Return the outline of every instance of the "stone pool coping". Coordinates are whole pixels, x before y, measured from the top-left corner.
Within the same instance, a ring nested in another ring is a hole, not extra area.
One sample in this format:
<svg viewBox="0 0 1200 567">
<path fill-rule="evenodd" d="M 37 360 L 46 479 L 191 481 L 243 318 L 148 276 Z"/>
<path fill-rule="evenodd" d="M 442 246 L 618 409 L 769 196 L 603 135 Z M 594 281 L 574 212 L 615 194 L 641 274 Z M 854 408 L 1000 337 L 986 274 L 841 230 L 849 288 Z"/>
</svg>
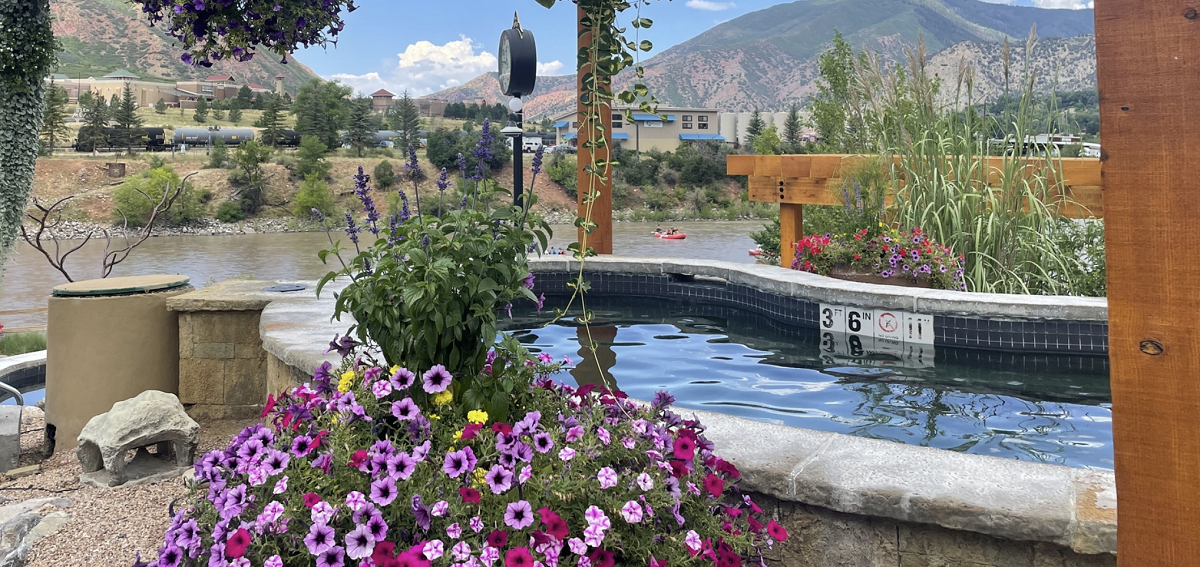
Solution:
<svg viewBox="0 0 1200 567">
<path fill-rule="evenodd" d="M 970 316 L 1011 319 L 1041 319 L 1087 321 L 1107 321 L 1107 298 L 978 293 L 901 287 L 845 281 L 794 270 L 760 264 L 745 264 L 711 260 L 617 256 L 600 256 L 586 259 L 584 273 L 618 273 L 656 275 L 681 275 L 720 278 L 732 283 L 751 286 L 761 290 L 789 297 L 803 298 L 814 302 L 952 316 Z M 579 262 L 566 257 L 529 257 L 532 272 L 579 272 Z"/>
<path fill-rule="evenodd" d="M 738 466 L 743 475 L 741 489 L 840 512 L 930 524 L 1012 540 L 1051 542 L 1084 554 L 1116 554 L 1116 481 L 1113 473 L 960 453 L 760 422 L 727 415 L 679 408 L 681 413 L 700 416 L 720 454 Z M 265 350 L 301 375 L 309 376 L 322 362 L 340 363 L 336 354 L 323 354 L 334 334 L 344 332 L 350 321 L 330 321 L 333 305 L 332 292 L 318 299 L 307 293 L 302 296 L 293 294 L 267 304 L 261 314 L 260 333 Z M 605 260 L 602 267 L 610 270 L 632 266 L 674 274 L 685 268 L 700 271 L 693 262 Z M 702 276 L 727 277 L 754 271 L 732 270 L 723 263 L 704 263 Z M 212 293 L 207 300 L 236 306 L 241 300 Z M 807 278 L 799 277 L 797 285 L 813 285 Z M 880 293 L 869 288 L 848 293 Z M 245 288 L 262 287 L 263 281 Z"/>
</svg>

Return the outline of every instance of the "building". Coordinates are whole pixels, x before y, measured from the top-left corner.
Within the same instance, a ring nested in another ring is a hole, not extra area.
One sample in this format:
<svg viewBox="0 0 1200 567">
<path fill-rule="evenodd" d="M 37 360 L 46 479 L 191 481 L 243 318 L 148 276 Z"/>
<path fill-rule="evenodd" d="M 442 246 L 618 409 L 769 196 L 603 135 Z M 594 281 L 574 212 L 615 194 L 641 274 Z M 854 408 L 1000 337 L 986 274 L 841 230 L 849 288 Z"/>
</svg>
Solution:
<svg viewBox="0 0 1200 567">
<path fill-rule="evenodd" d="M 124 88 L 128 84 L 133 92 L 138 107 L 154 106 L 160 99 L 170 107 L 194 108 L 198 99 L 203 98 L 209 101 L 221 101 L 236 98 L 241 86 L 232 75 L 211 75 L 202 80 L 179 81 L 174 83 L 143 80 L 129 71 L 122 69 L 101 77 L 71 78 L 62 74 L 55 74 L 47 78 L 47 84 L 52 78 L 56 85 L 67 89 L 70 101 L 75 103 L 82 92 L 90 92 L 94 95 L 110 99 L 115 95 L 119 98 L 123 96 Z M 268 93 L 270 89 L 254 83 L 247 83 L 253 93 Z M 276 76 L 276 92 L 283 92 L 283 76 Z"/>
<path fill-rule="evenodd" d="M 372 112 L 378 114 L 386 114 L 395 106 L 397 102 L 395 98 L 396 95 L 384 89 L 380 89 L 370 95 L 372 102 Z"/>
<path fill-rule="evenodd" d="M 626 149 L 638 151 L 655 149 L 661 151 L 673 151 L 683 142 L 701 140 L 732 142 L 718 132 L 718 124 L 721 113 L 718 109 L 704 108 L 677 108 L 660 106 L 657 110 L 658 114 L 651 114 L 636 110 L 631 111 L 631 120 L 627 120 L 623 107 L 614 109 L 612 115 L 612 139 Z M 570 112 L 554 118 L 555 124 L 556 144 L 575 144 L 579 125 L 578 112 Z"/>
<path fill-rule="evenodd" d="M 446 107 L 450 102 L 439 99 L 433 99 L 421 98 L 414 101 L 418 104 L 419 115 L 426 117 L 440 117 L 444 116 Z"/>
</svg>

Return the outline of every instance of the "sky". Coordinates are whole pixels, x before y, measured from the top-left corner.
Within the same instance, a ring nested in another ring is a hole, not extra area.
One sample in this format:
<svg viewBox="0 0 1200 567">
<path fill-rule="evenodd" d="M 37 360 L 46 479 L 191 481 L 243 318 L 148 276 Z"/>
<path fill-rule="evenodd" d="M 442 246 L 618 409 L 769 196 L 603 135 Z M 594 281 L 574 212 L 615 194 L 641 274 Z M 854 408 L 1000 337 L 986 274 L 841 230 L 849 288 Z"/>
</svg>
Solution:
<svg viewBox="0 0 1200 567">
<path fill-rule="evenodd" d="M 359 0 L 357 11 L 345 15 L 346 27 L 335 45 L 298 51 L 297 58 L 325 79 L 336 79 L 366 95 L 382 88 L 398 94 L 406 90 L 413 96 L 421 96 L 467 82 L 482 73 L 496 70 L 496 53 L 501 31 L 511 27 L 514 10 L 519 12 L 523 28 L 535 32 L 541 76 L 573 73 L 575 52 L 575 6 L 563 0 L 550 10 L 531 0 Z M 730 19 L 784 2 L 780 0 L 651 0 L 640 8 L 640 15 L 655 21 L 651 29 L 637 30 L 628 26 L 628 40 L 650 40 L 655 46 L 642 60 Z M 984 0 L 989 2 L 1059 9 L 1090 9 L 1092 0 Z M 637 10 L 629 9 L 620 16 L 626 24 L 637 16 Z"/>
</svg>

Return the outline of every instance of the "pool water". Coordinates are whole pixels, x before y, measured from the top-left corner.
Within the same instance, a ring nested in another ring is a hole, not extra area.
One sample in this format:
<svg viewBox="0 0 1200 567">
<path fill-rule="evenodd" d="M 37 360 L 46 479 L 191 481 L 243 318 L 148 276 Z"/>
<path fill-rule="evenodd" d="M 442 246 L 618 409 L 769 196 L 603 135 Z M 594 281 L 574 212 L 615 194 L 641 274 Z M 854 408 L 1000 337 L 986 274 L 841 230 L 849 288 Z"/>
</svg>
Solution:
<svg viewBox="0 0 1200 567">
<path fill-rule="evenodd" d="M 588 308 L 595 316 L 589 330 L 597 351 L 584 348 L 588 330 L 574 321 L 577 309 L 549 326 L 547 312 L 515 310 L 504 326 L 531 350 L 573 359 L 570 375 L 578 384 L 614 382 L 632 397 L 648 401 L 659 390 L 668 390 L 678 399 L 676 406 L 724 413 L 774 423 L 970 453 L 1087 468 L 1112 469 L 1111 397 L 1106 357 L 1029 356 L 929 347 L 914 357 L 874 351 L 868 339 L 830 335 L 785 324 L 742 310 L 665 300 L 588 298 Z M 555 299 L 550 298 L 546 307 L 553 310 Z"/>
</svg>

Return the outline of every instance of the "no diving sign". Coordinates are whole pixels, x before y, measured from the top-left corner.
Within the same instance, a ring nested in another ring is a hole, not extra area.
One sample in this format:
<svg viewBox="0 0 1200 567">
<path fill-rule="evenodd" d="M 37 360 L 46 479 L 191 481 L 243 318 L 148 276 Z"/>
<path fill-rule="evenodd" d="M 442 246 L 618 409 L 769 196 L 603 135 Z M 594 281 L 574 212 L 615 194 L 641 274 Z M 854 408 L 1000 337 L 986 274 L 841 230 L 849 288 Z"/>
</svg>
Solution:
<svg viewBox="0 0 1200 567">
<path fill-rule="evenodd" d="M 841 332 L 912 344 L 934 344 L 933 318 L 931 315 L 916 314 L 897 310 L 874 310 L 851 307 L 821 304 L 819 312 L 819 325 L 823 331 Z"/>
</svg>

